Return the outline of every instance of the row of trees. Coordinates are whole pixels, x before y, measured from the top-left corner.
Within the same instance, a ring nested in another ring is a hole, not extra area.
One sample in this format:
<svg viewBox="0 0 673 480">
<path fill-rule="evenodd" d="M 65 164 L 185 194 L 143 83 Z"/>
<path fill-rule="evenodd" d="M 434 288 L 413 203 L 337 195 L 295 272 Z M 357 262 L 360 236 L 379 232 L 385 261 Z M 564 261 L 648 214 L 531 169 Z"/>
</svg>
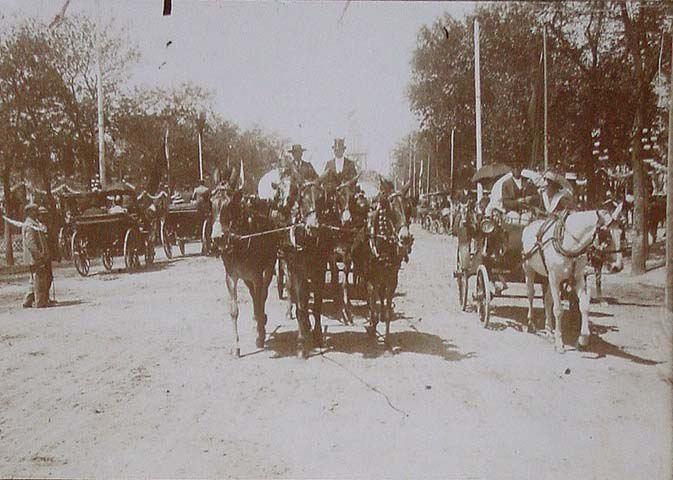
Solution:
<svg viewBox="0 0 673 480">
<path fill-rule="evenodd" d="M 408 89 L 412 109 L 420 119 L 420 128 L 411 144 L 424 151 L 420 158 L 430 157 L 437 184 L 449 184 L 450 130 L 456 129 L 454 180 L 456 186 L 466 185 L 474 169 L 475 149 L 475 109 L 473 29 L 475 19 L 480 23 L 483 162 L 508 162 L 522 156 L 532 167 L 542 167 L 541 83 L 543 32 L 546 28 L 548 75 L 548 149 L 551 166 L 560 170 L 574 170 L 585 176 L 591 184 L 597 171 L 610 165 L 630 164 L 633 171 L 633 190 L 635 197 L 633 256 L 633 271 L 644 272 L 646 247 L 644 221 L 647 206 L 646 175 L 641 153 L 642 128 L 658 127 L 661 132 L 666 128 L 667 104 L 660 94 L 668 89 L 663 72 L 670 72 L 670 9 L 665 2 L 635 2 L 595 0 L 586 2 L 485 4 L 461 22 L 447 15 L 420 29 L 412 62 L 412 76 Z M 409 170 L 409 141 L 406 137 L 394 152 L 394 175 L 406 180 Z M 601 131 L 601 148 L 607 148 L 609 160 L 599 160 L 593 153 L 592 130 Z"/>
<path fill-rule="evenodd" d="M 127 31 L 112 21 L 97 31 L 96 24 L 87 17 L 73 15 L 47 26 L 32 19 L 6 28 L 0 40 L 0 123 L 4 126 L 0 139 L 0 169 L 6 209 L 11 198 L 7 193 L 18 181 L 26 181 L 36 188 L 48 191 L 65 179 L 81 187 L 86 186 L 98 171 L 97 93 L 96 34 L 100 35 L 105 107 L 105 140 L 107 177 L 127 180 L 153 192 L 168 172 L 164 144 L 167 131 L 171 183 L 176 186 L 192 185 L 198 178 L 198 133 L 203 136 L 204 175 L 209 176 L 216 168 L 223 169 L 226 163 L 237 164 L 244 159 L 247 186 L 253 189 L 255 181 L 278 155 L 286 141 L 274 135 L 265 134 L 258 128 L 243 131 L 236 124 L 217 115 L 212 108 L 214 93 L 192 84 L 168 88 L 130 88 L 130 71 L 140 58 L 139 49 L 129 40 Z M 9 228 L 5 228 L 7 263 L 13 263 Z"/>
</svg>

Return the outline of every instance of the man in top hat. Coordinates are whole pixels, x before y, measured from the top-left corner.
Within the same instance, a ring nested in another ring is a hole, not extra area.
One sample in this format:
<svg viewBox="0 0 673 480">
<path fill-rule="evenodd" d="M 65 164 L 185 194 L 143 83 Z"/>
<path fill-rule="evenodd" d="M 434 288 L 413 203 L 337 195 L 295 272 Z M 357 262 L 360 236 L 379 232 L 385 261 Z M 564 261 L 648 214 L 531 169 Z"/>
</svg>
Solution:
<svg viewBox="0 0 673 480">
<path fill-rule="evenodd" d="M 357 176 L 357 170 L 354 162 L 344 156 L 345 150 L 346 150 L 344 138 L 335 138 L 333 146 L 334 157 L 327 162 L 325 166 L 325 172 L 329 172 L 329 177 L 338 185 L 346 182 Z"/>
<path fill-rule="evenodd" d="M 294 144 L 288 152 L 292 154 L 292 160 L 289 165 L 289 175 L 299 184 L 316 180 L 318 176 L 313 166 L 309 162 L 302 160 L 303 152 L 306 150 L 299 144 Z"/>
<path fill-rule="evenodd" d="M 51 262 L 46 234 L 46 227 L 38 220 L 39 210 L 37 205 L 30 203 L 25 208 L 26 218 L 22 227 L 22 234 L 24 263 L 30 267 L 30 284 L 23 303 L 23 308 L 31 308 L 34 304 L 38 308 L 43 308 L 49 306 L 49 289 L 52 281 L 51 270 Z"/>
</svg>

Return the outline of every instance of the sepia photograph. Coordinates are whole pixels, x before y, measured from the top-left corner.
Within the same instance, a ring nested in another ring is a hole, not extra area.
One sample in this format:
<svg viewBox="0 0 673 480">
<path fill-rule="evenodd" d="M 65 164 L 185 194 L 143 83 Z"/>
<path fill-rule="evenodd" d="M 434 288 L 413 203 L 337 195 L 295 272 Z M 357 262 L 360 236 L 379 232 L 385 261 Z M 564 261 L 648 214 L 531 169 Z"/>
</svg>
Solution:
<svg viewBox="0 0 673 480">
<path fill-rule="evenodd" d="M 0 478 L 127 479 L 673 479 L 673 133 L 673 4 L 666 0 L 507 1 L 209 0 L 0 0 Z"/>
</svg>

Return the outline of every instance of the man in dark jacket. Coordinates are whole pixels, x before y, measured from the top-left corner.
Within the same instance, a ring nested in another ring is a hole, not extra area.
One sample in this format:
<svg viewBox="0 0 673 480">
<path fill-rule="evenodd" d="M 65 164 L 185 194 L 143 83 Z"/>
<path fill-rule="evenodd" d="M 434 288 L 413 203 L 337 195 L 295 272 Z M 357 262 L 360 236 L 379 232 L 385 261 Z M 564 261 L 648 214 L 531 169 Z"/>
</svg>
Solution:
<svg viewBox="0 0 673 480">
<path fill-rule="evenodd" d="M 329 172 L 330 179 L 337 185 L 342 184 L 354 178 L 357 174 L 357 170 L 354 162 L 344 156 L 346 148 L 345 145 L 345 140 L 342 138 L 336 138 L 333 145 L 334 157 L 326 163 L 325 172 Z"/>
<path fill-rule="evenodd" d="M 525 210 L 528 210 L 531 205 L 539 205 L 539 196 L 528 180 L 521 175 L 522 167 L 521 162 L 516 162 L 512 168 L 512 174 L 511 178 L 506 179 L 502 185 L 502 205 L 506 211 L 515 211 L 520 213 Z"/>
<path fill-rule="evenodd" d="M 306 150 L 299 144 L 294 144 L 289 151 L 292 155 L 293 158 L 288 167 L 289 173 L 295 182 L 300 185 L 306 182 L 317 180 L 318 176 L 313 166 L 309 162 L 302 160 L 303 152 Z"/>
<path fill-rule="evenodd" d="M 25 207 L 26 219 L 23 224 L 22 233 L 24 263 L 30 267 L 30 285 L 23 302 L 24 308 L 31 308 L 34 303 L 37 308 L 49 307 L 49 291 L 52 280 L 51 259 L 49 253 L 47 238 L 47 229 L 38 219 L 39 210 L 37 205 L 31 203 Z"/>
</svg>

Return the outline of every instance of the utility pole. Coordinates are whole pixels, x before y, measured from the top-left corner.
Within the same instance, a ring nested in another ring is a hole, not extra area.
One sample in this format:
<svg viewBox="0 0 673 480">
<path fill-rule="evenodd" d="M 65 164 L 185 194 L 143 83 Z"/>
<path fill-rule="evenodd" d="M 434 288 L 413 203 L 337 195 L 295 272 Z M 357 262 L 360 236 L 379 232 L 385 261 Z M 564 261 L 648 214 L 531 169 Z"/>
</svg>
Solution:
<svg viewBox="0 0 673 480">
<path fill-rule="evenodd" d="M 547 150 L 547 25 L 544 25 L 542 29 L 542 53 L 544 76 L 544 167 L 545 171 L 549 170 L 549 154 Z"/>
<path fill-rule="evenodd" d="M 479 170 L 482 166 L 482 149 L 481 126 L 481 103 L 480 80 L 480 59 L 479 36 L 479 23 L 475 18 L 474 27 L 474 40 L 475 56 L 474 60 L 475 68 L 475 98 L 476 130 L 476 169 Z M 480 181 L 477 185 L 477 201 L 481 200 L 483 193 L 483 187 Z"/>
<path fill-rule="evenodd" d="M 673 194 L 671 190 L 673 189 L 673 38 L 671 55 L 672 61 L 672 68 L 670 81 L 669 104 L 668 146 L 667 161 L 667 183 L 666 187 L 667 193 L 666 224 L 666 277 L 665 300 L 665 305 L 669 315 L 669 318 L 673 319 Z"/>
<path fill-rule="evenodd" d="M 97 0 L 97 17 L 96 40 L 96 53 L 97 75 L 97 99 L 98 121 L 99 167 L 99 174 L 101 186 L 104 189 L 106 185 L 106 176 L 104 134 L 104 111 L 102 69 L 102 55 L 101 32 L 102 28 L 101 23 L 101 0 Z"/>
</svg>

